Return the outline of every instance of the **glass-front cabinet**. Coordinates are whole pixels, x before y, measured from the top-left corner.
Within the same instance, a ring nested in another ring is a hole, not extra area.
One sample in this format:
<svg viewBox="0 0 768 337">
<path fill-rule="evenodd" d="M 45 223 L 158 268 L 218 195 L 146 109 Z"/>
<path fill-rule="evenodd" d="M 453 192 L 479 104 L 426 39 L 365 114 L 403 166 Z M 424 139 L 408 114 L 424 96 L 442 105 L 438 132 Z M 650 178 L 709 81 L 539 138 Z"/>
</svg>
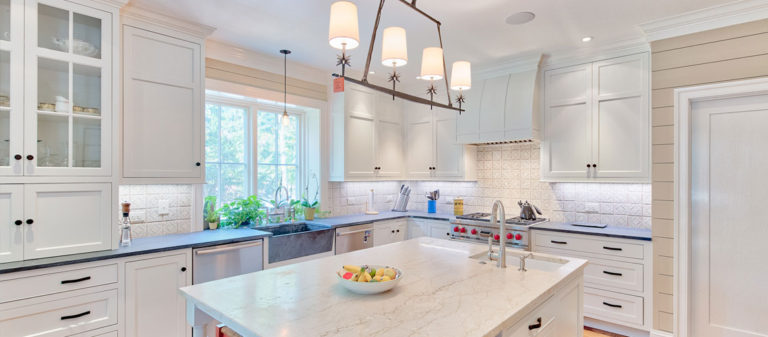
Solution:
<svg viewBox="0 0 768 337">
<path fill-rule="evenodd" d="M 0 142 L 0 174 L 10 175 L 101 176 L 110 175 L 111 119 L 111 59 L 111 14 L 67 1 L 51 0 L 0 0 Z M 24 14 L 10 13 L 14 11 L 21 12 L 25 8 Z M 25 57 L 21 59 L 23 49 Z"/>
</svg>

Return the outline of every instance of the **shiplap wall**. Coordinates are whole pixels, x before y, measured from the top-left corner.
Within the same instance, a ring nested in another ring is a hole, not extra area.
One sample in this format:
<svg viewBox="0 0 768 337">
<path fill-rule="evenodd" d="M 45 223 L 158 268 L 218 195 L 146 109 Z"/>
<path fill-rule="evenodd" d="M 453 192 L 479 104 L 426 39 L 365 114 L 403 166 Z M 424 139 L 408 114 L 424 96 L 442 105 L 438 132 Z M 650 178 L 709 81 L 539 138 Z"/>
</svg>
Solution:
<svg viewBox="0 0 768 337">
<path fill-rule="evenodd" d="M 653 109 L 652 156 L 653 165 L 652 178 L 653 217 L 652 222 L 654 249 L 654 297 L 653 320 L 655 329 L 672 332 L 673 326 L 673 314 L 674 216 L 673 212 L 674 198 L 674 88 L 768 76 L 768 20 L 762 20 L 653 42 L 651 46 L 652 52 L 652 105 Z"/>
</svg>

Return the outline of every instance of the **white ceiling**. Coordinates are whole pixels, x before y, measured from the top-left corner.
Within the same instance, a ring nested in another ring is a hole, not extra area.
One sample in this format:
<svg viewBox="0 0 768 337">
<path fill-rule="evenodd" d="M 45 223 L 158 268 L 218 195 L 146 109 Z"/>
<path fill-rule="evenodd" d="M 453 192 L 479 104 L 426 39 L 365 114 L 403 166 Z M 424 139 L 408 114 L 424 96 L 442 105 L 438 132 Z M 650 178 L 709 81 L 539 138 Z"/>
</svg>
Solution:
<svg viewBox="0 0 768 337">
<path fill-rule="evenodd" d="M 474 69 L 488 68 L 517 58 L 578 48 L 591 48 L 639 38 L 643 35 L 638 25 L 652 20 L 729 2 L 729 0 L 465 0 L 417 0 L 418 7 L 441 21 L 448 69 L 454 60 L 471 60 Z M 334 71 L 337 51 L 327 44 L 329 6 L 335 0 L 132 0 L 132 4 L 168 15 L 218 28 L 210 38 L 274 56 L 281 56 L 278 51 L 285 48 L 292 50 L 289 60 L 325 70 Z M 380 64 L 381 30 L 385 27 L 396 25 L 406 27 L 408 36 L 409 63 L 403 68 L 404 80 L 418 76 L 422 48 L 439 45 L 434 24 L 396 0 L 388 0 L 385 4 L 371 68 L 380 74 L 389 70 Z M 359 70 L 363 68 L 378 4 L 377 0 L 351 0 L 358 5 L 361 46 L 351 52 L 353 69 Z M 532 11 L 538 16 L 533 22 L 519 26 L 512 26 L 505 23 L 506 16 L 521 11 Z M 589 43 L 580 42 L 583 36 L 593 36 L 594 40 Z"/>
</svg>

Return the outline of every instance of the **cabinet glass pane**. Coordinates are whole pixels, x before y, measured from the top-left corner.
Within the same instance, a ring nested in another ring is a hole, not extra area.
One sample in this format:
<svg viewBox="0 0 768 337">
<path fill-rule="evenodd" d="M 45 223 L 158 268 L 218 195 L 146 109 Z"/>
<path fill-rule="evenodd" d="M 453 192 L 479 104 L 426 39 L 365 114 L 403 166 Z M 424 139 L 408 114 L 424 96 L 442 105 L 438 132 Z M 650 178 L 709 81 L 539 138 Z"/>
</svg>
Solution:
<svg viewBox="0 0 768 337">
<path fill-rule="evenodd" d="M 10 110 L 0 110 L 0 166 L 10 166 Z"/>
<path fill-rule="evenodd" d="M 66 52 L 69 52 L 69 12 L 61 9 L 41 4 L 38 4 L 38 46 L 43 48 Z"/>
<path fill-rule="evenodd" d="M 10 87 L 10 54 L 6 51 L 0 51 L 0 166 L 9 166 L 10 162 L 10 103 L 9 99 Z"/>
<path fill-rule="evenodd" d="M 72 52 L 75 54 L 97 58 L 101 58 L 101 20 L 99 19 L 77 13 L 73 13 L 73 34 L 74 42 L 72 48 Z"/>
<path fill-rule="evenodd" d="M 73 167 L 100 167 L 101 143 L 101 118 L 91 118 L 73 117 Z"/>
<path fill-rule="evenodd" d="M 69 67 L 69 63 L 41 58 L 38 61 L 38 110 L 50 111 L 69 112 Z M 56 102 L 62 102 L 57 107 Z"/>
<path fill-rule="evenodd" d="M 10 53 L 6 51 L 0 51 L 0 110 L 7 109 L 10 105 Z"/>
<path fill-rule="evenodd" d="M 68 161 L 69 117 L 65 116 L 48 115 L 43 113 L 39 113 L 37 123 L 38 145 L 37 154 L 38 152 L 37 165 L 40 167 L 68 167 Z"/>
<path fill-rule="evenodd" d="M 75 64 L 74 63 L 73 68 L 73 113 L 83 115 L 100 116 L 101 100 L 101 71 L 99 68 Z"/>
<path fill-rule="evenodd" d="M 0 0 L 0 40 L 10 41 L 10 0 Z"/>
</svg>

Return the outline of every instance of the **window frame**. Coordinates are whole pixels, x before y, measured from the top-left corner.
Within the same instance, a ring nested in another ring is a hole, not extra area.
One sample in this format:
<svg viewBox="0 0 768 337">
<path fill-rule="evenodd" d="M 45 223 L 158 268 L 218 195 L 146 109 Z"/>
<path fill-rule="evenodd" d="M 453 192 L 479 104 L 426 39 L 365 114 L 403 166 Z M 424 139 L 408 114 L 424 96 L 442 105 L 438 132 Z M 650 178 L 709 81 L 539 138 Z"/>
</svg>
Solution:
<svg viewBox="0 0 768 337">
<path fill-rule="evenodd" d="M 247 195 L 253 194 L 254 187 L 252 171 L 254 163 L 253 156 L 255 152 L 253 148 L 254 144 L 254 130 L 252 129 L 254 116 L 251 107 L 247 104 L 243 104 L 244 102 L 217 96 L 206 95 L 205 101 L 204 105 L 214 104 L 221 106 L 223 105 L 232 107 L 243 108 L 246 113 L 246 119 L 244 124 L 246 141 L 245 142 L 245 154 L 244 163 L 246 166 L 246 172 L 250 172 L 246 178 L 246 183 L 248 190 L 246 191 Z M 217 184 L 221 188 L 221 164 L 240 164 L 238 163 L 226 163 L 222 161 L 221 148 L 219 151 L 219 161 L 217 162 L 220 166 Z M 219 190 L 219 195 L 216 195 L 218 207 L 222 205 L 221 190 Z M 219 114 L 219 123 L 218 130 L 219 142 L 221 139 L 221 118 Z M 208 166 L 207 153 L 204 153 L 206 167 Z M 203 149 L 205 149 L 205 144 L 207 140 L 204 136 L 204 144 Z M 205 194 L 205 187 L 202 192 Z M 204 199 L 207 195 L 203 195 Z"/>
<path fill-rule="evenodd" d="M 274 113 L 278 116 L 278 123 L 284 108 L 281 102 L 272 102 L 248 97 L 244 98 L 235 98 L 213 93 L 205 93 L 205 104 L 216 104 L 247 108 L 247 124 L 246 137 L 250 138 L 246 145 L 247 177 L 249 189 L 247 195 L 258 195 L 258 172 L 259 168 L 258 161 L 258 111 Z M 286 110 L 289 115 L 297 117 L 297 166 L 296 194 L 289 197 L 297 200 L 301 198 L 302 190 L 307 178 L 306 127 L 306 112 L 304 107 L 289 105 Z M 267 164 L 275 166 L 281 166 L 281 164 Z M 269 191 L 268 195 L 273 195 L 274 191 Z M 216 202 L 220 202 L 219 195 Z M 219 177 L 219 187 L 221 178 Z M 204 194 L 205 188 L 202 188 Z"/>
</svg>

